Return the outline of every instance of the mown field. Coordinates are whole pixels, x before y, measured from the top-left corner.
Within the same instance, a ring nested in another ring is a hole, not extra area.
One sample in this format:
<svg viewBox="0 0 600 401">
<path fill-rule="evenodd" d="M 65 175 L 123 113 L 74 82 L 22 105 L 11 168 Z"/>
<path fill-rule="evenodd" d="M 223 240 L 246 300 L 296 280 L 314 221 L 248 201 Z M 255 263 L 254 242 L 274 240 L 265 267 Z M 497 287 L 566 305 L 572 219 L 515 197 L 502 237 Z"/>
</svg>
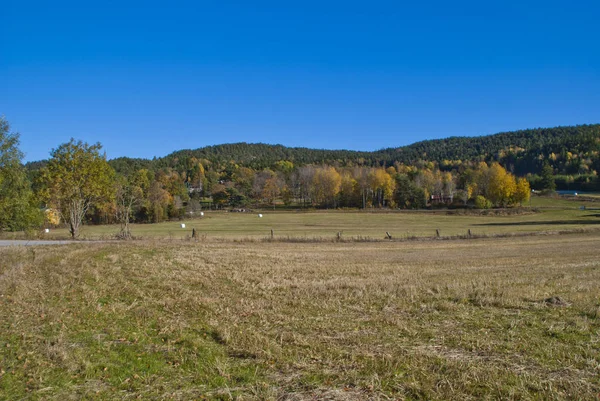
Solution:
<svg viewBox="0 0 600 401">
<path fill-rule="evenodd" d="M 318 399 L 352 400 L 423 399 L 597 399 L 600 392 L 600 232 L 578 234 L 438 241 L 434 240 L 395 242 L 261 242 L 152 240 L 123 243 L 97 243 L 0 249 L 0 399 L 270 399 L 293 400 Z"/>
<path fill-rule="evenodd" d="M 437 230 L 444 237 L 465 236 L 470 229 L 473 236 L 487 236 L 595 229 L 600 227 L 600 202 L 582 201 L 575 198 L 557 198 L 535 197 L 531 201 L 533 208 L 511 209 L 504 211 L 476 211 L 454 210 L 369 212 L 361 211 L 275 211 L 266 210 L 247 213 L 236 213 L 217 211 L 204 211 L 204 217 L 156 224 L 131 224 L 132 235 L 140 239 L 180 239 L 189 238 L 193 228 L 197 231 L 199 238 L 206 240 L 258 240 L 270 237 L 272 229 L 276 239 L 335 240 L 339 231 L 346 240 L 365 239 L 382 240 L 388 231 L 395 239 L 408 239 L 416 237 L 432 237 L 437 235 Z M 82 227 L 82 239 L 111 239 L 119 230 L 118 225 L 91 226 Z M 67 228 L 51 229 L 50 234 L 43 234 L 41 238 L 54 239 L 68 239 L 69 235 Z M 23 237 L 22 233 L 4 233 L 1 237 L 5 239 Z M 186 228 L 181 228 L 181 223 L 185 224 Z M 264 215 L 260 219 L 258 213 Z"/>
</svg>

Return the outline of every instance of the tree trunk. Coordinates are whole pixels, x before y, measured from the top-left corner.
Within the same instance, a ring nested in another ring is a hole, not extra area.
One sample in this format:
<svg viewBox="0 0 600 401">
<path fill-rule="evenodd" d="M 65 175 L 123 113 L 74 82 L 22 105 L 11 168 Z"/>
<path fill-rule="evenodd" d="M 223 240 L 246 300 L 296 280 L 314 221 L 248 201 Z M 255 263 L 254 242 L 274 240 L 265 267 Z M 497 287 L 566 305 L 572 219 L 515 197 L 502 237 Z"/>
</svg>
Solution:
<svg viewBox="0 0 600 401">
<path fill-rule="evenodd" d="M 79 229 L 86 211 L 87 209 L 85 200 L 80 199 L 70 201 L 70 209 L 68 212 L 68 222 L 70 227 L 69 231 L 73 239 L 79 237 Z"/>
<path fill-rule="evenodd" d="M 73 239 L 74 239 L 79 235 L 78 231 L 78 227 L 71 222 L 69 231 Z"/>
</svg>

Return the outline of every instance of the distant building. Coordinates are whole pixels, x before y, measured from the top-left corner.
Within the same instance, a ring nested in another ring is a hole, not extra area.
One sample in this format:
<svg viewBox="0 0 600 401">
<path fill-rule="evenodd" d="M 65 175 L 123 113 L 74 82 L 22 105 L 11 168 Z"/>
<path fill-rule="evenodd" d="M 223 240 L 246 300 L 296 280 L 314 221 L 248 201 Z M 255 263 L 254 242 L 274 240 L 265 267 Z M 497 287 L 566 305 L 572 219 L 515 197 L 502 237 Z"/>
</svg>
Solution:
<svg viewBox="0 0 600 401">
<path fill-rule="evenodd" d="M 439 195 L 431 195 L 430 201 L 432 205 L 435 204 L 452 204 L 453 200 L 453 195 L 445 195 L 441 194 Z"/>
</svg>

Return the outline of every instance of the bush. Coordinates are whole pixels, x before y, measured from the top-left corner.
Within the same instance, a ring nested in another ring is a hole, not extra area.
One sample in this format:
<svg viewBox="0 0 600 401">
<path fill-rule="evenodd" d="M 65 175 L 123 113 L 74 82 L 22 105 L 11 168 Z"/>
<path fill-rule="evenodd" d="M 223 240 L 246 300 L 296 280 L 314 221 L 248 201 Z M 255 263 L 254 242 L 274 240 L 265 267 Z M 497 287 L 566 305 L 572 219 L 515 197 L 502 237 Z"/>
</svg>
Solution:
<svg viewBox="0 0 600 401">
<path fill-rule="evenodd" d="M 493 206 L 492 205 L 491 201 L 487 199 L 483 196 L 482 195 L 478 195 L 475 199 L 475 207 L 478 209 L 489 209 Z"/>
</svg>

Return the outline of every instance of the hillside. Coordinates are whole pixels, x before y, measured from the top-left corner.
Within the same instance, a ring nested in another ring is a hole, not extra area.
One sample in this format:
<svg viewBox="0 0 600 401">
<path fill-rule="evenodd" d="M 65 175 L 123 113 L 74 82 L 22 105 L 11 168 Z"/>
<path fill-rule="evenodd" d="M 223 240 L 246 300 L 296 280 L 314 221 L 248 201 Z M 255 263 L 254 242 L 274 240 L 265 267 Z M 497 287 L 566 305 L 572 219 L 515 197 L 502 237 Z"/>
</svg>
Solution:
<svg viewBox="0 0 600 401">
<path fill-rule="evenodd" d="M 339 166 L 361 165 L 366 166 L 390 166 L 397 162 L 412 166 L 421 162 L 434 162 L 440 164 L 442 168 L 453 168 L 464 162 L 497 161 L 518 174 L 539 173 L 543 160 L 549 160 L 556 174 L 585 174 L 589 169 L 600 171 L 600 161 L 598 155 L 600 148 L 600 124 L 529 129 L 476 137 L 452 137 L 441 139 L 421 141 L 404 147 L 382 149 L 374 152 L 360 151 L 315 149 L 258 143 L 235 143 L 180 150 L 163 157 L 152 159 L 146 159 L 122 157 L 110 160 L 110 163 L 117 172 L 126 174 L 141 168 L 156 170 L 168 167 L 184 171 L 192 158 L 208 160 L 211 164 L 224 167 L 231 162 L 238 165 L 258 169 L 272 167 L 276 162 L 284 160 L 292 162 L 296 166 L 311 164 L 323 164 Z M 43 161 L 27 163 L 28 170 L 36 170 L 45 165 Z"/>
<path fill-rule="evenodd" d="M 404 153 L 400 157 L 408 161 L 420 158 L 439 162 L 445 159 L 450 160 L 473 160 L 496 155 L 501 151 L 511 148 L 520 148 L 526 151 L 548 148 L 575 150 L 579 151 L 582 145 L 589 145 L 590 139 L 600 139 L 600 125 L 592 125 L 569 126 L 552 128 L 540 128 L 500 133 L 488 136 L 472 137 L 451 137 L 443 139 L 423 141 L 401 148 L 384 150 L 383 152 L 392 155 L 396 152 Z"/>
<path fill-rule="evenodd" d="M 287 160 L 298 166 L 308 164 L 390 166 L 397 162 L 409 165 L 424 161 L 455 164 L 459 161 L 499 161 L 519 174 L 534 173 L 538 172 L 541 165 L 539 161 L 541 154 L 545 159 L 550 158 L 553 163 L 557 173 L 571 174 L 576 173 L 580 166 L 580 161 L 572 162 L 567 154 L 578 155 L 577 159 L 593 158 L 592 162 L 598 164 L 597 152 L 600 148 L 600 124 L 569 126 L 550 128 L 540 128 L 500 133 L 494 135 L 475 137 L 456 137 L 418 142 L 404 147 L 390 148 L 370 152 L 343 150 L 330 150 L 286 147 L 282 145 L 239 143 L 209 146 L 193 150 L 179 150 L 164 157 L 153 160 L 122 158 L 110 160 L 113 167 L 120 172 L 141 167 L 159 169 L 164 167 L 181 168 L 190 158 L 205 159 L 214 164 L 223 165 L 232 161 L 238 165 L 259 169 L 271 166 L 278 161 Z"/>
<path fill-rule="evenodd" d="M 456 161 L 498 161 L 506 165 L 512 164 L 512 168 L 520 174 L 533 173 L 537 172 L 539 165 L 539 156 L 542 155 L 546 158 L 552 155 L 563 155 L 566 160 L 568 152 L 578 155 L 586 155 L 600 150 L 600 124 L 547 128 L 540 128 L 501 133 L 493 135 L 477 137 L 453 137 L 436 140 L 423 141 L 402 148 L 392 149 L 386 149 L 380 152 L 388 156 L 381 158 L 387 161 L 399 161 L 410 165 L 420 159 L 441 163 L 445 160 Z M 564 173 L 575 173 L 564 166 L 556 164 L 555 168 Z"/>
</svg>

